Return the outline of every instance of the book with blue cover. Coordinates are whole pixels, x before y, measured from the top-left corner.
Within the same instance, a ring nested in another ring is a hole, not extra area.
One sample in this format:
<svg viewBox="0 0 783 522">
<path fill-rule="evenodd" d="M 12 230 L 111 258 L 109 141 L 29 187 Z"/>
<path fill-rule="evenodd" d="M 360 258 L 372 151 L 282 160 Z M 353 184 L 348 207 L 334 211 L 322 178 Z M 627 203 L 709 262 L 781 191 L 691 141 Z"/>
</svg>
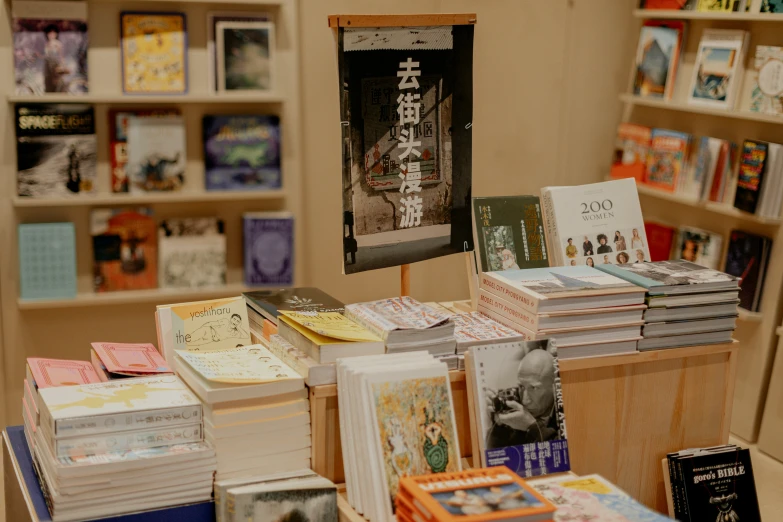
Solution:
<svg viewBox="0 0 783 522">
<path fill-rule="evenodd" d="M 62 223 L 20 224 L 18 230 L 20 273 L 20 291 L 22 299 L 42 299 L 75 298 L 77 292 L 75 230 L 73 222 Z"/>
<path fill-rule="evenodd" d="M 247 213 L 243 215 L 244 253 L 245 284 L 252 287 L 263 286 L 292 286 L 294 275 L 294 219 L 292 214 L 284 212 L 260 213 Z"/>
<path fill-rule="evenodd" d="M 206 115 L 203 119 L 203 129 L 206 190 L 262 190 L 277 189 L 281 187 L 280 145 L 280 129 L 278 117 L 269 115 Z"/>
</svg>

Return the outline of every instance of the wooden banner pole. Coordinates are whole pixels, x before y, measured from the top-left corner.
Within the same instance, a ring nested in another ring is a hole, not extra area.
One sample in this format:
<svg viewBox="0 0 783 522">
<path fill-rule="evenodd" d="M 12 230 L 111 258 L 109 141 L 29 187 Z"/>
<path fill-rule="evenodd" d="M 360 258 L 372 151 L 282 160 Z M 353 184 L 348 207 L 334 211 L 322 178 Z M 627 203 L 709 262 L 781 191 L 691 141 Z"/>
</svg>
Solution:
<svg viewBox="0 0 783 522">
<path fill-rule="evenodd" d="M 400 266 L 401 272 L 401 296 L 410 296 L 410 264 L 404 264 Z"/>
</svg>

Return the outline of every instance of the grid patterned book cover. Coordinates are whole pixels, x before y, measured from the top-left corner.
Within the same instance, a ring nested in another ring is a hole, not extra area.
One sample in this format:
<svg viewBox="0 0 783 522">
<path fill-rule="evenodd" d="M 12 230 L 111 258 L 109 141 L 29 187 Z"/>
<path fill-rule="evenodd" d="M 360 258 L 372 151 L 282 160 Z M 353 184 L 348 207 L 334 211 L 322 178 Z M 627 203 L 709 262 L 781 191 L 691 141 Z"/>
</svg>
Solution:
<svg viewBox="0 0 783 522">
<path fill-rule="evenodd" d="M 20 284 L 21 298 L 26 299 L 65 298 L 75 298 L 77 293 L 76 270 L 75 230 L 73 223 L 20 224 L 18 229 L 19 239 Z"/>
</svg>

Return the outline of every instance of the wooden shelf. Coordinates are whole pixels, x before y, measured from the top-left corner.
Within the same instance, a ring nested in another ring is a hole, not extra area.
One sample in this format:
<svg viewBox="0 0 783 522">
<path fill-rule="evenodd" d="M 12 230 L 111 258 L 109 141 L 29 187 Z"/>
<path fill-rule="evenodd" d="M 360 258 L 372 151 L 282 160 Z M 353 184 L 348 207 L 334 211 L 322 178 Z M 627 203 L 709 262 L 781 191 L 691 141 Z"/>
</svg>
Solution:
<svg viewBox="0 0 783 522">
<path fill-rule="evenodd" d="M 211 287 L 187 289 L 161 289 L 135 290 L 99 293 L 79 293 L 74 299 L 47 299 L 33 300 L 18 298 L 18 306 L 20 310 L 35 310 L 82 307 L 134 304 L 146 303 L 165 304 L 169 302 L 179 302 L 235 296 L 251 289 L 240 282 L 217 287 Z"/>
<path fill-rule="evenodd" d="M 783 21 L 783 14 L 771 13 L 747 13 L 733 12 L 725 13 L 672 10 L 659 10 L 637 9 L 633 13 L 635 18 L 652 19 L 715 20 L 742 21 L 748 21 L 779 22 Z"/>
<path fill-rule="evenodd" d="M 778 226 L 781 222 L 781 218 L 768 218 L 756 216 L 727 205 L 713 202 L 703 202 L 684 197 L 646 186 L 642 184 L 637 184 L 637 190 L 640 195 L 644 195 L 689 206 L 706 210 L 711 212 L 728 216 L 746 221 L 769 226 Z"/>
<path fill-rule="evenodd" d="M 163 95 L 147 95 L 103 94 L 87 93 L 83 95 L 48 94 L 39 96 L 21 95 L 8 95 L 6 100 L 10 103 L 76 103 L 125 105 L 156 104 L 156 105 L 201 103 L 214 104 L 225 104 L 238 103 L 247 104 L 282 103 L 287 100 L 285 96 L 277 93 L 249 94 L 185 94 Z"/>
<path fill-rule="evenodd" d="M 642 97 L 626 93 L 619 95 L 622 102 L 636 105 L 690 113 L 699 114 L 767 123 L 778 124 L 783 124 L 783 116 L 772 115 L 747 111 L 727 110 L 716 109 L 708 107 L 690 104 L 679 101 L 670 101 L 653 98 Z"/>
<path fill-rule="evenodd" d="M 262 191 L 169 192 L 142 194 L 103 194 L 99 195 L 68 198 L 49 198 L 13 197 L 12 202 L 14 207 L 27 208 L 60 207 L 151 204 L 244 201 L 267 200 L 280 200 L 285 198 L 286 194 L 284 190 L 267 190 Z"/>
<path fill-rule="evenodd" d="M 87 0 L 91 3 L 118 3 L 128 1 L 133 3 L 138 2 L 150 2 L 170 4 L 184 4 L 184 3 L 233 5 L 248 4 L 264 7 L 274 7 L 292 3 L 293 0 Z"/>
<path fill-rule="evenodd" d="M 763 322 L 763 315 L 759 312 L 751 312 L 741 308 L 738 309 L 739 316 L 739 320 L 746 322 L 759 323 Z"/>
</svg>

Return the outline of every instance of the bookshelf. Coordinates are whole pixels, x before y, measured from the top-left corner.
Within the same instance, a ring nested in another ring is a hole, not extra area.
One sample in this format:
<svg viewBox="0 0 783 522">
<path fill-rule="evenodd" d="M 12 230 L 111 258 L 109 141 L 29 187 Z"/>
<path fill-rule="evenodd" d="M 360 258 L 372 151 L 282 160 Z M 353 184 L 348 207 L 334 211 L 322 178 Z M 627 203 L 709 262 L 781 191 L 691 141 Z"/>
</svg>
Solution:
<svg viewBox="0 0 783 522">
<path fill-rule="evenodd" d="M 191 104 L 274 104 L 286 102 L 286 96 L 278 93 L 244 94 L 183 94 L 161 95 L 146 95 L 86 93 L 82 95 L 65 95 L 49 94 L 41 96 L 17 95 L 10 95 L 6 98 L 9 103 L 72 103 L 126 105 L 168 105 Z"/>
<path fill-rule="evenodd" d="M 284 200 L 287 193 L 283 190 L 268 190 L 266 191 L 236 191 L 212 192 L 202 191 L 152 193 L 146 194 L 99 194 L 93 197 L 45 199 L 41 198 L 11 197 L 12 206 L 19 208 L 116 206 L 120 205 L 157 205 L 171 203 L 188 203 L 272 200 Z"/>
<path fill-rule="evenodd" d="M 777 294 L 783 283 L 783 221 L 779 218 L 763 218 L 743 212 L 725 204 L 695 201 L 641 185 L 638 189 L 645 219 L 676 226 L 687 225 L 719 233 L 723 238 L 723 260 L 728 246 L 730 230 L 738 229 L 773 238 L 773 248 L 767 268 L 760 313 L 741 311 L 735 336 L 740 343 L 731 432 L 751 443 L 757 439 L 777 341 L 776 330 L 783 307 Z M 687 104 L 688 91 L 694 71 L 694 64 L 702 31 L 711 28 L 750 30 L 751 38 L 744 66 L 746 71 L 752 70 L 756 45 L 781 46 L 780 31 L 783 14 L 718 13 L 704 13 L 688 11 L 656 11 L 634 10 L 633 14 L 639 30 L 645 19 L 677 19 L 689 21 L 671 100 L 648 99 L 631 94 L 633 82 L 633 57 L 639 32 L 628 55 L 630 59 L 628 87 L 617 95 L 624 109 L 621 121 L 686 132 L 696 136 L 709 136 L 741 143 L 743 139 L 755 139 L 783 144 L 783 117 L 750 112 L 751 74 L 745 74 L 740 85 L 735 109 L 728 111 Z"/>
</svg>

